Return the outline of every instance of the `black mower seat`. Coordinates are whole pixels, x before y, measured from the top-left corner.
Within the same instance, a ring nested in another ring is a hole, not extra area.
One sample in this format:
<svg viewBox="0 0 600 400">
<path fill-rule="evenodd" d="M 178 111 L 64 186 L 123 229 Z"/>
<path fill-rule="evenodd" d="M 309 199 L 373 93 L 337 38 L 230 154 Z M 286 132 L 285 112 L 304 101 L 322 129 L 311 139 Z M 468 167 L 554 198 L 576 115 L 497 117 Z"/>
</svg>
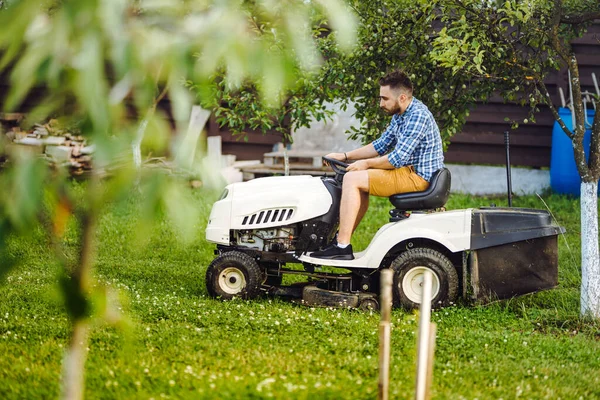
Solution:
<svg viewBox="0 0 600 400">
<path fill-rule="evenodd" d="M 449 196 L 451 183 L 451 176 L 450 171 L 446 168 L 442 168 L 433 173 L 429 186 L 425 191 L 396 194 L 389 197 L 390 201 L 397 210 L 405 211 L 424 210 L 439 208 L 444 206 Z"/>
</svg>

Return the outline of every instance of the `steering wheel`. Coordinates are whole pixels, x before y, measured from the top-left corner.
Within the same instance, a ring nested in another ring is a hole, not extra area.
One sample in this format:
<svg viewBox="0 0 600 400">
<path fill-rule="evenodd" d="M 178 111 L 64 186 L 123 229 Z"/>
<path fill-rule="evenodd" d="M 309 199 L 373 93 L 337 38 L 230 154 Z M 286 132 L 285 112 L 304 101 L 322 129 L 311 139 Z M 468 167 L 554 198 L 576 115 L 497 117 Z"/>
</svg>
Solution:
<svg viewBox="0 0 600 400">
<path fill-rule="evenodd" d="M 336 179 L 338 177 L 337 176 L 344 177 L 342 176 L 346 174 L 346 168 L 350 164 L 335 159 L 323 156 L 322 158 L 332 169 L 336 174 Z"/>
</svg>

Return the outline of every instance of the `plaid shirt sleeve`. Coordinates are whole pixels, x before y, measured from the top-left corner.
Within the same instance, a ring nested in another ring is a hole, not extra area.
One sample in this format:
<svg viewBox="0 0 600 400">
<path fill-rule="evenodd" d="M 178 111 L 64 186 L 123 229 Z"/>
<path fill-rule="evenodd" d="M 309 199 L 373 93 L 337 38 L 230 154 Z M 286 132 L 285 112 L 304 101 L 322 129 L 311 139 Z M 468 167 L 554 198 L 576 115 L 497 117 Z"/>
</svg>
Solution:
<svg viewBox="0 0 600 400">
<path fill-rule="evenodd" d="M 412 156 L 415 150 L 421 142 L 427 131 L 427 116 L 425 113 L 416 111 L 411 113 L 411 114 L 404 124 L 404 129 L 400 132 L 399 139 L 394 149 L 388 155 L 388 160 L 394 167 L 399 168 L 409 164 Z"/>
<path fill-rule="evenodd" d="M 400 119 L 398 115 L 394 115 L 390 123 L 387 128 L 379 138 L 372 142 L 375 149 L 380 156 L 385 154 L 392 148 L 396 146 L 397 141 L 396 134 L 396 130 L 398 129 L 399 119 Z"/>
</svg>

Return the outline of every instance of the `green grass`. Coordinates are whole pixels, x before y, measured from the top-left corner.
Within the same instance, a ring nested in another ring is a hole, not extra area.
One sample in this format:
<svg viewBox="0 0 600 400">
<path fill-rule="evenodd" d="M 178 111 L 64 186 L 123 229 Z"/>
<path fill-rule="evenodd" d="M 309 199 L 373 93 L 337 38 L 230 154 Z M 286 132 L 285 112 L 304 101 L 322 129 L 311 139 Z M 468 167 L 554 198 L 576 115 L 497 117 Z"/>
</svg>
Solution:
<svg viewBox="0 0 600 400">
<path fill-rule="evenodd" d="M 203 240 L 203 229 L 215 195 L 200 191 L 195 193 L 203 217 L 197 221 L 198 235 L 187 247 L 167 223 L 160 219 L 152 231 L 138 232 L 134 200 L 125 207 L 110 209 L 100 220 L 95 282 L 106 291 L 113 309 L 120 311 L 122 318 L 113 324 L 97 321 L 92 325 L 86 368 L 86 397 L 90 399 L 208 398 L 223 399 L 289 398 L 298 399 L 373 399 L 377 392 L 378 314 L 355 311 L 306 307 L 275 299 L 221 302 L 207 297 L 203 275 L 213 256 L 213 246 Z M 550 194 L 543 197 L 568 235 L 560 239 L 560 285 L 557 289 L 481 306 L 458 304 L 431 314 L 438 327 L 432 397 L 439 399 L 583 399 L 600 398 L 600 323 L 579 319 L 580 249 L 578 200 Z M 69 336 L 69 325 L 57 286 L 58 267 L 41 232 L 35 231 L 28 238 L 12 241 L 10 251 L 21 260 L 21 266 L 9 273 L 0 290 L 0 399 L 57 398 L 62 355 Z M 413 313 L 393 310 L 391 381 L 391 398 L 408 399 L 413 397 L 417 316 Z M 388 201 L 374 198 L 369 213 L 353 239 L 356 250 L 365 248 L 375 231 L 388 220 Z M 506 204 L 505 200 L 453 195 L 448 204 L 449 209 Z M 545 208 L 539 197 L 515 197 L 514 206 Z M 67 258 L 73 258 L 77 243 L 73 230 L 66 238 Z"/>
</svg>

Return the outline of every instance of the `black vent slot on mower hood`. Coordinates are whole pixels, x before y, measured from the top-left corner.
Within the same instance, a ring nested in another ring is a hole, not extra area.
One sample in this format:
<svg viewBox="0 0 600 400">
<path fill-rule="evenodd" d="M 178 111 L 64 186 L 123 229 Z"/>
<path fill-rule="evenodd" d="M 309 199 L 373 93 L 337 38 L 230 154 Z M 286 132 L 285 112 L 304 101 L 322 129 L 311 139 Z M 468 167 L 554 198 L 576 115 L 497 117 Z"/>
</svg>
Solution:
<svg viewBox="0 0 600 400">
<path fill-rule="evenodd" d="M 244 217 L 242 223 L 243 226 L 267 224 L 278 222 L 283 222 L 291 219 L 294 213 L 294 209 L 283 208 L 279 209 L 264 210 Z"/>
</svg>

